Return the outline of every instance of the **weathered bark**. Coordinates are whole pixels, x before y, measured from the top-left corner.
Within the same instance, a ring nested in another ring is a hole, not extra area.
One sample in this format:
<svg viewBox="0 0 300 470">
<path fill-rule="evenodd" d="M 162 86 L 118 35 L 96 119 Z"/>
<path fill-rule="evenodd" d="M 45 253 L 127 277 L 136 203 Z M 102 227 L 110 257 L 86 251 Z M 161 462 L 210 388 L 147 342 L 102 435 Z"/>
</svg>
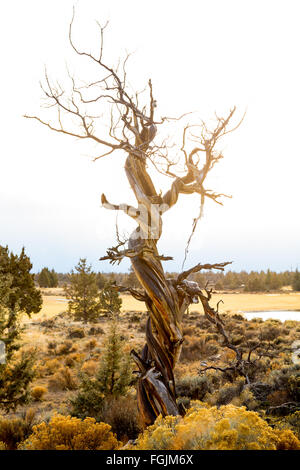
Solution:
<svg viewBox="0 0 300 470">
<path fill-rule="evenodd" d="M 128 249 L 137 255 L 130 257 L 133 269 L 144 291 L 144 300 L 149 313 L 146 330 L 146 343 L 140 356 L 133 350 L 132 355 L 139 368 L 138 391 L 138 404 L 140 415 L 145 426 L 152 424 L 158 415 L 177 415 L 183 412 L 176 403 L 176 390 L 174 376 L 174 368 L 179 359 L 183 340 L 181 323 L 183 315 L 189 305 L 194 302 L 198 302 L 199 286 L 194 287 L 194 283 L 185 280 L 188 275 L 201 269 L 223 269 L 227 263 L 215 265 L 199 265 L 179 275 L 177 280 L 168 280 L 165 275 L 157 248 L 157 243 L 162 231 L 162 212 L 161 208 L 166 209 L 175 204 L 178 198 L 179 192 L 188 192 L 187 184 L 194 181 L 190 171 L 184 178 L 177 178 L 170 189 L 163 198 L 158 196 L 154 186 L 146 170 L 145 162 L 133 155 L 129 155 L 126 161 L 125 170 L 132 189 L 137 199 L 139 207 L 147 208 L 147 223 L 143 220 L 132 234 L 128 243 Z M 159 205 L 167 203 L 167 207 Z"/>
<path fill-rule="evenodd" d="M 173 372 L 176 363 L 179 357 L 182 343 L 182 334 L 180 322 L 180 311 L 178 297 L 175 289 L 166 279 L 156 246 L 158 239 L 149 238 L 149 227 L 161 233 L 162 222 L 160 214 L 156 214 L 157 221 L 148 220 L 149 225 L 145 227 L 139 226 L 129 239 L 128 248 L 140 254 L 131 258 L 132 266 L 137 277 L 145 292 L 147 308 L 149 312 L 146 331 L 146 344 L 140 357 L 134 350 L 132 354 L 140 370 L 140 375 L 138 385 L 138 402 L 139 410 L 145 425 L 151 424 L 159 414 L 166 415 L 170 414 L 175 415 L 180 414 L 176 402 L 175 384 Z M 143 210 L 147 209 L 147 214 L 150 219 L 155 209 L 155 203 L 159 202 L 158 196 L 151 180 L 146 171 L 144 162 L 138 160 L 130 154 L 126 162 L 125 168 L 128 179 L 138 201 L 139 206 L 143 204 Z"/>
</svg>

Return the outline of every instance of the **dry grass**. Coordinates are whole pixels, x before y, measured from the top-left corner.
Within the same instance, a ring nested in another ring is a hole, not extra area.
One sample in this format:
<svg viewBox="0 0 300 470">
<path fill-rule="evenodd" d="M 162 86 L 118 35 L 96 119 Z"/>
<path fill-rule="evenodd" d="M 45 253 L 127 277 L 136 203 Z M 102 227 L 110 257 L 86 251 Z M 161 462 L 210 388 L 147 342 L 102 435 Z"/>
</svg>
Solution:
<svg viewBox="0 0 300 470">
<path fill-rule="evenodd" d="M 300 310 L 300 294 L 288 291 L 284 291 L 286 292 L 273 294 L 261 293 L 254 294 L 246 293 L 217 293 L 213 295 L 211 304 L 215 307 L 219 300 L 223 300 L 224 304 L 220 303 L 219 311 L 222 313 L 228 312 L 235 313 L 243 311 L 283 310 Z M 34 319 L 49 319 L 62 312 L 67 310 L 67 302 L 62 301 L 64 298 L 62 289 L 51 289 L 49 294 L 45 288 L 43 293 L 48 295 L 43 295 L 43 307 L 40 313 L 34 316 Z M 143 303 L 136 300 L 129 295 L 122 295 L 123 302 L 121 312 L 124 314 L 129 311 L 145 312 L 146 308 Z M 202 313 L 202 308 L 200 304 L 195 304 L 190 307 L 190 311 L 197 311 Z M 24 317 L 24 323 L 31 321 Z M 300 319 L 300 311 L 299 316 Z"/>
<path fill-rule="evenodd" d="M 218 301 L 223 300 L 224 304 L 220 304 L 219 310 L 222 314 L 228 311 L 235 313 L 242 311 L 252 311 L 275 310 L 300 310 L 300 293 L 285 292 L 284 293 L 272 294 L 260 293 L 262 294 L 238 293 L 218 293 L 213 295 L 211 305 L 216 306 Z M 122 307 L 122 311 L 146 311 L 144 304 L 127 295 L 122 296 L 123 302 Z M 190 306 L 190 311 L 197 311 L 202 313 L 202 308 L 200 304 L 195 304 Z"/>
<path fill-rule="evenodd" d="M 240 311 L 252 311 L 275 310 L 300 310 L 300 294 L 296 293 L 260 294 L 255 294 L 242 293 L 238 294 L 215 294 L 213 297 L 213 303 L 216 305 L 219 300 L 223 300 L 224 304 L 220 304 L 220 312 L 225 312 L 229 309 L 232 313 L 236 313 Z M 300 311 L 299 313 L 299 319 L 300 317 Z"/>
<path fill-rule="evenodd" d="M 43 295 L 43 305 L 41 311 L 37 314 L 32 315 L 32 319 L 30 319 L 24 314 L 22 319 L 25 324 L 33 320 L 38 319 L 38 320 L 45 319 L 45 320 L 53 317 L 60 313 L 61 313 L 67 310 L 67 302 L 63 300 L 63 296 Z"/>
<path fill-rule="evenodd" d="M 64 296 L 64 288 L 62 287 L 57 287 L 55 288 L 41 288 L 42 295 L 49 296 Z"/>
<path fill-rule="evenodd" d="M 63 292 L 57 289 L 43 290 L 43 308 L 41 312 L 30 319 L 24 318 L 26 326 L 23 336 L 23 348 L 37 348 L 36 378 L 31 387 L 43 387 L 48 390 L 41 401 L 33 399 L 30 405 L 35 411 L 39 419 L 45 419 L 55 412 L 67 413 L 69 400 L 76 392 L 78 372 L 83 371 L 92 377 L 98 367 L 105 337 L 109 326 L 108 318 L 102 318 L 99 323 L 86 325 L 59 314 L 67 310 L 67 302 L 63 302 Z M 185 349 L 182 360 L 176 367 L 176 378 L 192 375 L 198 376 L 199 362 L 203 357 L 214 355 L 215 351 L 211 348 L 216 346 L 214 331 L 209 330 L 198 315 L 190 315 L 185 318 L 184 331 L 186 338 Z M 219 293 L 213 295 L 213 305 L 223 298 L 224 304 L 220 304 L 220 311 L 234 313 L 244 310 L 300 310 L 300 294 L 286 291 L 275 295 L 265 294 Z M 145 342 L 144 326 L 146 317 L 144 304 L 133 299 L 128 295 L 123 295 L 122 311 L 119 322 L 120 332 L 125 341 L 128 352 L 133 348 L 140 351 Z M 81 328 L 85 332 L 82 338 L 70 338 L 70 331 Z M 219 360 L 227 363 L 233 357 L 225 356 L 231 354 L 227 350 L 222 352 Z M 202 312 L 200 304 L 195 304 L 190 307 L 190 312 Z M 20 408 L 16 414 L 18 417 L 26 408 Z M 96 332 L 99 328 L 103 334 Z M 92 326 L 95 331 L 90 333 Z M 293 327 L 295 332 L 300 330 Z M 239 330 L 234 332 L 239 335 Z M 9 415 L 14 417 L 14 412 Z M 52 318 L 52 321 L 44 321 Z"/>
</svg>

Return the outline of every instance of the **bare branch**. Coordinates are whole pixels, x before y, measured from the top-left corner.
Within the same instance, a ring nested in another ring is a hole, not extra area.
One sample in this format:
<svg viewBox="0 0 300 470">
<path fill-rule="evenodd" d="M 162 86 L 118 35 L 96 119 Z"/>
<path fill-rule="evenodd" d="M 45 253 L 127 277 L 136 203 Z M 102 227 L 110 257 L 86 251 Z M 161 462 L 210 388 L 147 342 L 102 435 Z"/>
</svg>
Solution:
<svg viewBox="0 0 300 470">
<path fill-rule="evenodd" d="M 222 262 L 224 263 L 206 264 L 202 264 L 200 263 L 193 267 L 185 271 L 178 275 L 177 280 L 178 284 L 179 283 L 184 279 L 185 279 L 191 274 L 196 273 L 202 270 L 210 270 L 215 269 L 223 271 L 227 265 L 231 264 L 233 262 Z"/>
<path fill-rule="evenodd" d="M 144 291 L 135 289 L 128 287 L 117 285 L 115 287 L 117 291 L 123 293 L 123 292 L 127 292 L 131 294 L 135 299 L 139 301 L 146 302 L 148 298 L 145 293 Z"/>
<path fill-rule="evenodd" d="M 172 260 L 173 258 L 169 256 L 160 255 L 154 254 L 150 247 L 141 246 L 137 249 L 129 249 L 119 250 L 119 248 L 123 243 L 113 247 L 107 249 L 107 255 L 100 258 L 101 261 L 105 260 L 109 260 L 112 265 L 116 263 L 120 264 L 123 258 L 127 257 L 132 259 L 133 258 L 143 257 L 145 255 L 151 253 L 157 260 L 164 261 Z"/>
</svg>

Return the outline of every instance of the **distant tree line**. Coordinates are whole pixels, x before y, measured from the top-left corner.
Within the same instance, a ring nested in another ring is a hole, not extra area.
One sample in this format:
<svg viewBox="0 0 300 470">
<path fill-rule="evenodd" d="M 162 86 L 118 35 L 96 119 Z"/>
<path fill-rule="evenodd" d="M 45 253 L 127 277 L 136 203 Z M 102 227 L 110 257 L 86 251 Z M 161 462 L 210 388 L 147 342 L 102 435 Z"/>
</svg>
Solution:
<svg viewBox="0 0 300 470">
<path fill-rule="evenodd" d="M 195 274 L 193 280 L 204 286 L 207 283 L 211 284 L 216 290 L 242 290 L 246 292 L 261 292 L 278 290 L 285 286 L 291 286 L 293 290 L 300 291 L 300 275 L 297 269 L 296 272 L 290 271 L 286 271 L 278 273 L 268 269 L 267 271 L 252 271 L 250 272 L 242 271 L 238 273 L 237 272 L 229 271 L 225 273 L 199 273 Z"/>
<path fill-rule="evenodd" d="M 203 272 L 192 275 L 190 279 L 195 281 L 204 286 L 208 284 L 217 290 L 236 290 L 248 292 L 262 292 L 278 290 L 285 286 L 291 286 L 294 291 L 300 291 L 300 273 L 297 268 L 296 271 L 286 271 L 278 273 L 269 269 L 266 271 L 254 271 L 248 272 L 244 271 L 238 272 L 231 271 L 223 272 Z M 126 287 L 139 288 L 139 283 L 134 272 L 131 270 L 127 273 L 94 273 L 98 288 L 101 289 L 108 283 L 114 283 Z M 53 287 L 62 286 L 71 282 L 71 273 L 55 273 L 53 269 L 50 272 L 48 268 L 44 268 L 40 273 L 36 275 L 36 282 L 42 287 Z M 173 272 L 166 273 L 168 278 L 176 277 L 179 273 Z"/>
<path fill-rule="evenodd" d="M 40 287 L 45 288 L 50 287 L 54 288 L 58 286 L 58 276 L 56 272 L 55 272 L 53 268 L 51 271 L 46 267 L 41 270 L 41 271 L 36 277 L 37 283 L 38 283 Z"/>
<path fill-rule="evenodd" d="M 103 289 L 104 286 L 108 283 L 116 283 L 123 286 L 128 287 L 138 288 L 140 286 L 135 274 L 131 268 L 129 273 L 100 273 L 102 272 L 95 273 L 91 271 L 94 276 L 99 289 Z M 72 273 L 57 273 L 52 268 L 51 272 L 46 266 L 39 273 L 35 275 L 35 280 L 37 284 L 41 287 L 62 287 L 71 283 L 72 277 Z"/>
</svg>

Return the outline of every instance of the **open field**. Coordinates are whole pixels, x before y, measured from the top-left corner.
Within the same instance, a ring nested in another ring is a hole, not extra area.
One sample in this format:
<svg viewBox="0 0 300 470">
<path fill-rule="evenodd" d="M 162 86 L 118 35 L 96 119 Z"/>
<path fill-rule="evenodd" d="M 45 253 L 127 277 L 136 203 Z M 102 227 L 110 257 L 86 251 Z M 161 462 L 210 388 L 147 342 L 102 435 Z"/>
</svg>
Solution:
<svg viewBox="0 0 300 470">
<path fill-rule="evenodd" d="M 281 310 L 299 310 L 299 319 L 300 317 L 300 293 L 286 292 L 282 293 L 259 293 L 255 294 L 243 293 L 217 293 L 213 295 L 212 303 L 215 307 L 218 301 L 223 300 L 219 307 L 219 311 L 222 313 L 228 312 L 233 313 L 248 311 Z M 50 289 L 50 295 L 44 289 L 43 296 L 43 307 L 41 311 L 38 315 L 34 315 L 34 318 L 50 318 L 66 310 L 68 304 L 64 298 L 63 289 Z M 143 303 L 136 300 L 129 295 L 122 295 L 123 304 L 122 305 L 122 312 L 133 311 L 138 311 L 143 312 L 147 310 Z M 202 312 L 201 304 L 195 304 L 190 307 L 190 311 Z M 24 321 L 27 321 L 25 317 Z"/>
<path fill-rule="evenodd" d="M 68 331 L 74 327 L 79 327 L 85 329 L 85 338 L 75 340 L 77 351 L 84 355 L 88 348 L 88 344 L 91 337 L 88 333 L 90 326 L 75 322 L 66 317 L 62 319 L 60 315 L 67 310 L 67 301 L 61 288 L 54 289 L 43 289 L 43 307 L 41 311 L 30 319 L 26 315 L 23 319 L 23 323 L 27 324 L 23 339 L 24 347 L 38 347 L 40 357 L 49 355 L 48 344 L 52 342 L 62 345 L 68 336 Z M 299 321 L 300 319 L 300 293 L 286 292 L 282 293 L 262 294 L 230 293 L 215 293 L 211 304 L 215 306 L 222 299 L 219 310 L 222 313 L 237 313 L 243 311 L 282 310 L 299 310 Z M 144 303 L 136 300 L 129 295 L 122 295 L 122 314 L 120 320 L 120 332 L 126 339 L 128 348 L 141 348 L 144 343 L 144 328 L 140 328 L 140 322 L 145 322 L 145 315 L 146 309 Z M 62 410 L 68 399 L 75 392 L 69 391 L 61 392 L 48 390 L 45 401 L 30 404 L 42 414 L 54 408 Z M 100 324 L 104 333 L 97 337 L 97 345 L 95 349 L 101 348 L 108 329 L 109 322 L 104 317 Z M 44 377 L 40 377 L 35 381 L 34 385 L 48 386 L 48 374 Z M 190 312 L 196 312 L 203 313 L 200 304 L 190 305 Z M 42 326 L 44 321 L 55 318 L 53 327 Z M 142 320 L 132 320 L 135 311 L 139 313 L 138 317 Z M 186 317 L 185 326 L 191 322 L 195 325 L 195 321 Z M 181 366 L 183 371 L 185 366 Z"/>
<path fill-rule="evenodd" d="M 220 294 L 218 293 L 213 295 L 211 304 L 214 306 L 222 299 L 224 303 L 220 305 L 219 310 L 222 314 L 228 311 L 235 313 L 242 311 L 282 310 L 299 310 L 299 319 L 300 317 L 300 293 L 257 294 L 231 293 Z M 133 310 L 146 311 L 143 303 L 136 300 L 127 295 L 123 297 L 122 311 Z M 200 304 L 195 304 L 190 306 L 190 311 L 197 311 L 202 313 L 202 308 Z"/>
</svg>

